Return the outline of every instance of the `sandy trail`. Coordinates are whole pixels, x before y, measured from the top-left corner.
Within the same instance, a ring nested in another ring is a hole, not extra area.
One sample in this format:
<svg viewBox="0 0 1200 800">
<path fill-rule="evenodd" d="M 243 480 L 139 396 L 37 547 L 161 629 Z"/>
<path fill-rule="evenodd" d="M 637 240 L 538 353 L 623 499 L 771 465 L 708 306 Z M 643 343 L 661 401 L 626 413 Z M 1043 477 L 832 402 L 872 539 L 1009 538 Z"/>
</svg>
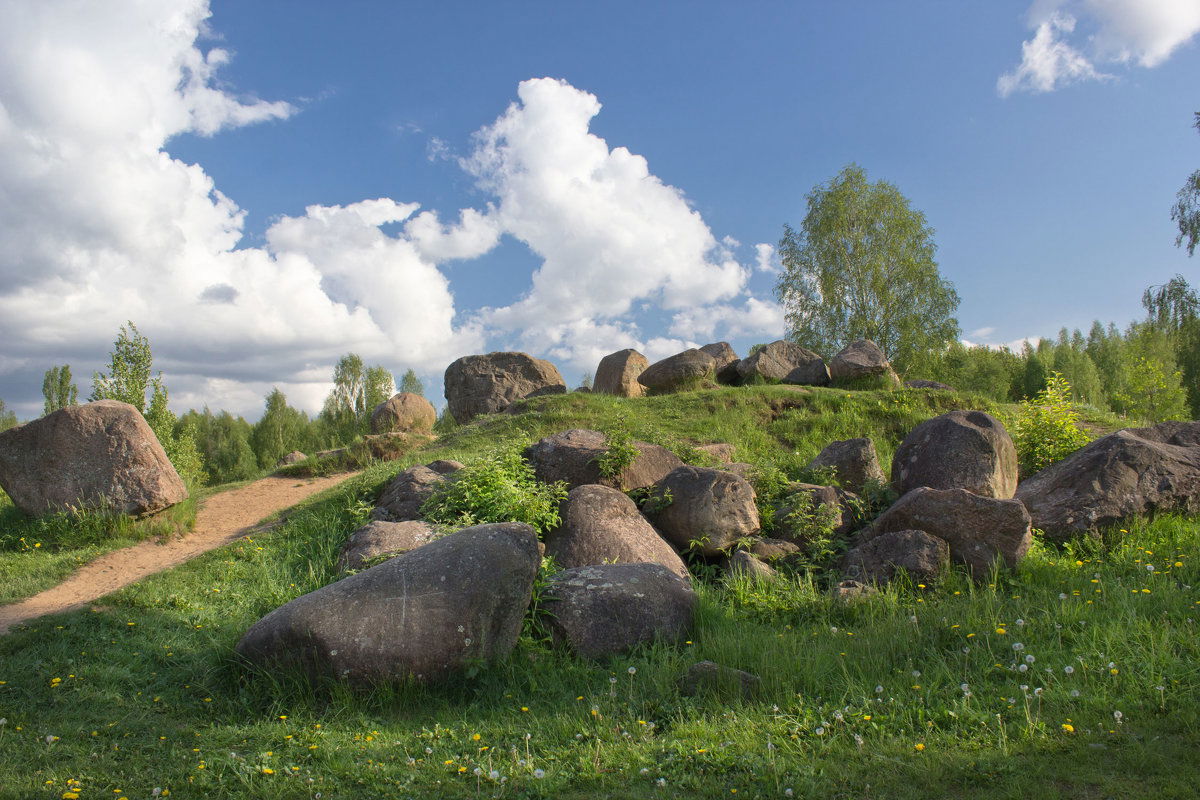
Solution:
<svg viewBox="0 0 1200 800">
<path fill-rule="evenodd" d="M 56 586 L 17 603 L 0 606 L 0 635 L 6 634 L 11 627 L 44 615 L 74 610 L 146 577 L 178 565 L 206 552 L 231 542 L 251 532 L 259 522 L 269 515 L 297 504 L 308 497 L 348 479 L 358 473 L 345 473 L 322 478 L 266 477 L 243 487 L 213 495 L 204 501 L 198 513 L 193 531 L 184 536 L 161 544 L 154 540 L 145 541 L 107 554 L 84 566 Z"/>
</svg>

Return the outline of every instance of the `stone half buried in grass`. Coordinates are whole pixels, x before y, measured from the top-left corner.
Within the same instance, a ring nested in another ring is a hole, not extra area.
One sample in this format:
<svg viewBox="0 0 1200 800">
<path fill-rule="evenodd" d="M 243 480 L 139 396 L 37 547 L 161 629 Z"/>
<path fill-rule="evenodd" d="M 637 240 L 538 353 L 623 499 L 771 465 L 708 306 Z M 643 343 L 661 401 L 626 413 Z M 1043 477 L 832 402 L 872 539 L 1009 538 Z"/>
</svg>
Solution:
<svg viewBox="0 0 1200 800">
<path fill-rule="evenodd" d="M 983 497 L 961 489 L 940 490 L 921 487 L 907 493 L 857 535 L 856 547 L 886 533 L 900 531 L 921 531 L 945 541 L 952 561 L 966 565 L 976 579 L 986 578 L 994 563 L 999 561 L 1001 566 L 1014 567 L 1026 554 L 1032 543 L 1030 514 L 1019 500 Z"/>
<path fill-rule="evenodd" d="M 849 578 L 867 583 L 885 583 L 891 581 L 900 569 L 905 570 L 914 581 L 933 581 L 948 566 L 950 559 L 949 545 L 943 540 L 919 530 L 904 530 L 885 533 L 869 540 L 847 552 L 842 560 L 842 572 Z"/>
<path fill-rule="evenodd" d="M 545 608 L 549 616 L 549 626 L 554 640 L 581 657 L 600 659 L 624 652 L 638 645 L 658 640 L 674 642 L 685 636 L 693 622 L 697 597 L 690 583 L 659 564 L 633 563 L 599 565 L 571 568 L 558 573 L 546 591 Z"/>
<path fill-rule="evenodd" d="M 1044 531 L 1049 539 L 1060 542 L 1081 534 L 1093 534 L 1106 525 L 1112 525 L 1139 515 L 1170 511 L 1200 513 L 1200 422 L 1165 422 L 1151 427 L 1125 429 L 1092 442 L 1061 461 L 1047 467 L 1019 484 L 1016 495 L 1029 509 L 1034 526 Z"/>
<path fill-rule="evenodd" d="M 471 665 L 506 658 L 517 643 L 540 563 L 537 539 L 531 526 L 521 523 L 474 525 L 295 599 L 255 622 L 236 647 L 239 655 L 265 670 L 298 669 L 311 679 L 334 678 L 358 687 L 409 680 L 430 681 L 445 678 Z"/>
<path fill-rule="evenodd" d="M 525 458 L 533 467 L 537 479 L 546 483 L 565 482 L 569 488 L 594 484 L 608 486 L 625 491 L 651 486 L 683 463 L 672 451 L 660 446 L 638 441 L 628 442 L 637 454 L 614 474 L 604 475 L 601 464 L 610 446 L 608 436 L 598 431 L 583 429 L 572 429 L 539 440 L 524 451 Z"/>
<path fill-rule="evenodd" d="M 883 351 L 871 340 L 860 339 L 849 343 L 830 360 L 828 368 L 833 386 L 855 389 L 892 389 L 899 388 L 901 383 Z"/>
<path fill-rule="evenodd" d="M 397 556 L 429 543 L 435 538 L 434 530 L 430 525 L 422 521 L 391 522 L 379 520 L 372 520 L 351 534 L 343 546 L 338 558 L 337 567 L 342 570 L 358 570 L 384 556 Z"/>
<path fill-rule="evenodd" d="M 805 468 L 811 470 L 833 468 L 838 484 L 851 492 L 861 494 L 868 482 L 884 483 L 886 478 L 879 463 L 875 446 L 870 438 L 864 437 L 846 440 L 835 441 L 826 446 Z"/>
<path fill-rule="evenodd" d="M 718 556 L 729 550 L 741 540 L 758 532 L 760 524 L 754 489 L 744 478 L 728 471 L 684 465 L 675 469 L 656 484 L 650 497 L 643 505 L 643 511 L 666 539 L 681 550 L 692 547 L 706 557 Z"/>
<path fill-rule="evenodd" d="M 702 661 L 691 665 L 679 681 L 680 693 L 686 696 L 693 696 L 701 694 L 715 694 L 739 697 L 749 700 L 761 687 L 761 678 L 749 672 L 721 665 L 711 661 Z"/>
<path fill-rule="evenodd" d="M 683 578 L 690 580 L 688 569 L 678 554 L 659 534 L 638 510 L 633 501 L 621 491 L 600 485 L 586 485 L 573 488 L 560 506 L 560 525 L 547 535 L 546 550 L 559 566 L 567 568 L 614 563 L 658 563 Z"/>
<path fill-rule="evenodd" d="M 427 501 L 437 486 L 455 471 L 440 471 L 433 469 L 429 466 L 417 465 L 401 472 L 386 485 L 382 492 L 377 506 L 372 512 L 371 518 L 386 521 L 402 521 L 419 519 L 421 506 Z"/>
<path fill-rule="evenodd" d="M 763 560 L 749 552 L 742 550 L 737 550 L 728 557 L 725 564 L 726 575 L 731 576 L 742 575 L 755 580 L 766 581 L 773 580 L 778 577 L 777 571 Z"/>
</svg>

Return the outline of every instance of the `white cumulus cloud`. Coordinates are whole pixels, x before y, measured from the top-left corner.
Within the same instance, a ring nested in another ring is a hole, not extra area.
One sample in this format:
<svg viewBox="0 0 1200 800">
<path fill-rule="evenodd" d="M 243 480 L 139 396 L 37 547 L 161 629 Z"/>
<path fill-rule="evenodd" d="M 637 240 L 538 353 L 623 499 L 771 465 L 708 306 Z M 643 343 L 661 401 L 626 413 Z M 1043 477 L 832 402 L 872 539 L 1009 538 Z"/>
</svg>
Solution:
<svg viewBox="0 0 1200 800">
<path fill-rule="evenodd" d="M 604 322 L 622 318 L 641 300 L 671 311 L 726 300 L 742 293 L 749 271 L 732 257 L 728 243 L 718 242 L 697 211 L 692 210 L 682 192 L 652 175 L 645 159 L 622 147 L 613 148 L 588 130 L 590 121 L 602 108 L 595 96 L 559 80 L 544 78 L 522 82 L 518 90 L 519 101 L 477 134 L 475 151 L 463 164 L 499 200 L 493 213 L 503 230 L 523 242 L 542 259 L 527 293 L 513 305 L 485 310 L 482 317 L 490 327 L 517 334 L 523 345 L 543 346 L 552 339 L 559 354 L 582 365 L 590 362 L 590 352 L 618 349 L 595 339 L 597 332 L 610 333 Z"/>
<path fill-rule="evenodd" d="M 1193 39 L 1200 30 L 1200 3 L 1195 0 L 1037 0 L 1029 10 L 1026 18 L 1035 35 L 1022 45 L 1022 61 L 1016 68 L 998 79 L 997 90 L 1003 97 L 1018 91 L 1048 92 L 1075 82 L 1112 78 L 1097 65 L 1130 63 L 1145 67 L 1154 67 L 1166 60 L 1176 49 Z"/>
</svg>

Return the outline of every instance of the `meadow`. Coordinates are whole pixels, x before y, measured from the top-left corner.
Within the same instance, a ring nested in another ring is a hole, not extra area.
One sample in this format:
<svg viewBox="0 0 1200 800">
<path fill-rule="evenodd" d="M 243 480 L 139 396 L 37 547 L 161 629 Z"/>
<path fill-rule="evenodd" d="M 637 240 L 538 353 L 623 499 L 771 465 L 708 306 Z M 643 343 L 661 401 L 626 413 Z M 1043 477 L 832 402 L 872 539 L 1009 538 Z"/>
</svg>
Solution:
<svg viewBox="0 0 1200 800">
<path fill-rule="evenodd" d="M 346 534 L 364 521 L 381 486 L 404 466 L 449 457 L 471 464 L 492 452 L 575 426 L 626 432 L 696 458 L 692 445 L 719 440 L 735 444 L 738 459 L 797 473 L 828 441 L 870 434 L 886 466 L 899 440 L 919 421 L 953 408 L 981 408 L 1005 417 L 1014 410 L 977 396 L 936 391 L 854 392 L 763 385 L 633 400 L 583 394 L 538 398 L 517 414 L 496 415 L 450 432 L 398 462 L 377 465 L 287 514 L 284 524 L 129 587 L 80 612 L 36 620 L 0 639 L 0 798 L 245 797 L 297 798 L 552 797 L 560 798 L 773 797 L 989 798 L 1194 797 L 1200 770 L 1195 754 L 1200 738 L 1200 647 L 1195 620 L 1200 614 L 1200 520 L 1172 515 L 1136 522 L 1060 550 L 1039 542 L 1020 567 L 976 584 L 957 571 L 930 585 L 899 582 L 864 600 L 846 604 L 829 596 L 830 573 L 804 570 L 769 584 L 698 571 L 699 615 L 686 643 L 648 646 L 607 662 L 585 662 L 550 646 L 531 623 L 508 661 L 478 667 L 449 684 L 386 686 L 358 695 L 335 683 L 311 687 L 289 673 L 252 673 L 233 654 L 233 646 L 252 623 L 276 606 L 338 578 L 333 562 Z M 69 560 L 125 540 L 62 537 L 52 546 L 0 554 L 9 600 L 21 595 L 21 574 L 48 576 Z M 677 680 L 690 664 L 705 659 L 752 672 L 763 680 L 754 696 L 719 691 L 684 697 Z M 3 529 L 34 530 L 13 511 L 0 511 Z M 1098 433 L 1116 422 L 1100 414 L 1088 422 Z"/>
</svg>

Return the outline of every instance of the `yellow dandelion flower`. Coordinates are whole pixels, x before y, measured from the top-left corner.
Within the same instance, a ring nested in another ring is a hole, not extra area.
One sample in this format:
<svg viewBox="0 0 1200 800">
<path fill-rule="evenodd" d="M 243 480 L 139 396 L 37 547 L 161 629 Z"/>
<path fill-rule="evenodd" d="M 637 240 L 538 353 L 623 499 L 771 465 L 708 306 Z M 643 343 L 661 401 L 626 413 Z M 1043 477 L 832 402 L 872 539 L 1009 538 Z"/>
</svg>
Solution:
<svg viewBox="0 0 1200 800">
<path fill-rule="evenodd" d="M 1072 724 L 1064 723 L 1060 726 L 1064 733 L 1074 733 L 1075 730 Z"/>
<path fill-rule="evenodd" d="M 997 629 L 996 627 L 995 633 L 999 635 L 1005 635 L 1006 633 L 1006 629 L 1002 627 L 998 627 Z"/>
<path fill-rule="evenodd" d="M 922 743 L 915 743 L 914 748 L 917 752 L 921 752 L 925 749 L 925 745 Z"/>
<path fill-rule="evenodd" d="M 471 737 L 473 741 L 478 741 L 481 739 L 481 735 L 479 733 L 475 733 Z"/>
<path fill-rule="evenodd" d="M 262 767 L 262 773 L 267 775 L 271 775 L 274 774 L 274 770 L 268 767 L 264 767 L 263 769 Z"/>
</svg>

